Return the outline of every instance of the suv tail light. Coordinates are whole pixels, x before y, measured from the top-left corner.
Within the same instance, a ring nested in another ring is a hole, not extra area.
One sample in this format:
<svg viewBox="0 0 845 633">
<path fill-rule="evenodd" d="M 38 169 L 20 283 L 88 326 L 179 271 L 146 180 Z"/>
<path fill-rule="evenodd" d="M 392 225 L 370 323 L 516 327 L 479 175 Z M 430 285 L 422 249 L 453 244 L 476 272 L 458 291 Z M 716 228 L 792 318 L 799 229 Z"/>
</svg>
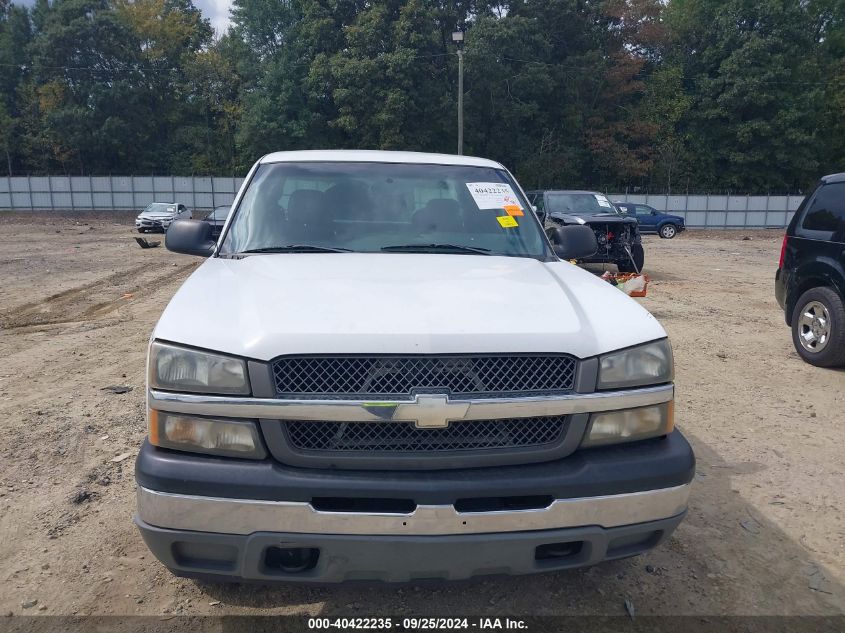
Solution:
<svg viewBox="0 0 845 633">
<path fill-rule="evenodd" d="M 778 268 L 781 269 L 783 268 L 788 238 L 788 235 L 785 234 L 783 239 L 781 251 L 779 261 Z"/>
</svg>

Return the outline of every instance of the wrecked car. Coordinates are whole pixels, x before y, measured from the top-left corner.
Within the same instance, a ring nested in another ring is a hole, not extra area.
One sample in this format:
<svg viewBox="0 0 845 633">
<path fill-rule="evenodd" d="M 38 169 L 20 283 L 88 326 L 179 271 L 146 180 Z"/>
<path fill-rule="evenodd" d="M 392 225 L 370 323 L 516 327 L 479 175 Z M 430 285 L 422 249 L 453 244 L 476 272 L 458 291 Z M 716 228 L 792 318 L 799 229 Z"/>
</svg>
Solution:
<svg viewBox="0 0 845 633">
<path fill-rule="evenodd" d="M 192 213 L 184 204 L 178 203 L 172 203 L 152 202 L 136 217 L 135 226 L 139 233 L 152 232 L 165 232 L 172 222 L 178 219 L 188 219 L 192 218 Z"/>
<path fill-rule="evenodd" d="M 550 239 L 554 241 L 556 233 L 555 229 L 562 226 L 579 225 L 589 226 L 595 233 L 598 244 L 598 251 L 590 257 L 578 259 L 578 263 L 615 263 L 620 272 L 640 273 L 644 265 L 644 251 L 637 218 L 620 213 L 604 194 L 598 192 L 584 191 L 560 190 L 561 191 L 528 191 L 529 198 L 543 222 Z"/>
</svg>

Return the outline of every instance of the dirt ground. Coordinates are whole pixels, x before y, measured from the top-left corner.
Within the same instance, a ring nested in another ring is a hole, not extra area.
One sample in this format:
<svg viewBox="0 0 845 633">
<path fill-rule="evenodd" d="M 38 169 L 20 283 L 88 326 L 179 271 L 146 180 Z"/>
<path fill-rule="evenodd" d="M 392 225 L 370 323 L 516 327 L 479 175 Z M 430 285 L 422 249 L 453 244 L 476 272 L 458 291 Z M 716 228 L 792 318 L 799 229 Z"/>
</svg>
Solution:
<svg viewBox="0 0 845 633">
<path fill-rule="evenodd" d="M 167 614 L 452 615 L 625 614 L 625 601 L 639 614 L 754 615 L 842 614 L 845 610 L 845 452 L 845 371 L 816 369 L 799 360 L 773 296 L 773 280 L 782 232 L 688 232 L 671 241 L 646 237 L 647 269 L 654 280 L 643 303 L 670 332 L 677 363 L 677 421 L 695 448 L 698 462 L 688 517 L 668 543 L 643 556 L 577 571 L 434 586 L 316 588 L 208 585 L 173 577 L 149 554 L 131 520 L 134 509 L 133 462 L 144 435 L 144 361 L 150 331 L 169 298 L 200 261 L 158 249 L 142 250 L 135 243 L 129 217 L 0 216 L 0 582 L 0 614 Z M 133 388 L 118 395 L 103 388 L 116 385 Z"/>
</svg>

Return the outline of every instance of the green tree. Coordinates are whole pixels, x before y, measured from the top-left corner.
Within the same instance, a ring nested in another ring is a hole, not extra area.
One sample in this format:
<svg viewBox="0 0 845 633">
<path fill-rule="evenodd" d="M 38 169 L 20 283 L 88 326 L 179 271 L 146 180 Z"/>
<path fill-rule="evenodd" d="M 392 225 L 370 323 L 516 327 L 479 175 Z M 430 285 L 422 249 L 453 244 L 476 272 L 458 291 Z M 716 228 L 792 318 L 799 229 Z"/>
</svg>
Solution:
<svg viewBox="0 0 845 633">
<path fill-rule="evenodd" d="M 28 65 L 27 48 L 32 35 L 28 12 L 26 8 L 12 5 L 6 0 L 0 0 L 0 140 L 6 169 L 10 175 L 16 167 L 22 165 L 20 130 L 21 126 L 17 93 L 26 78 Z"/>
<path fill-rule="evenodd" d="M 532 187 L 614 186 L 643 178 L 651 166 L 656 126 L 642 114 L 645 75 L 651 70 L 656 45 L 663 32 L 659 24 L 661 5 L 654 0 L 612 1 L 587 3 L 570 0 L 539 0 L 511 5 L 507 15 L 478 18 L 468 35 L 468 107 L 470 114 L 469 150 L 493 156 L 514 167 L 520 177 Z"/>
<path fill-rule="evenodd" d="M 345 41 L 338 52 L 315 59 L 309 78 L 309 87 L 315 92 L 330 85 L 330 96 L 337 114 L 327 122 L 333 130 L 341 133 L 345 145 L 364 148 L 442 151 L 452 147 L 454 124 L 448 121 L 453 111 L 449 97 L 449 70 L 445 58 L 450 54 L 444 49 L 442 33 L 447 26 L 439 23 L 437 12 L 431 5 L 420 0 L 389 0 L 383 3 L 366 6 L 344 30 Z"/>
<path fill-rule="evenodd" d="M 208 71 L 207 56 L 213 30 L 190 0 L 113 0 L 117 19 L 131 31 L 135 42 L 133 53 L 137 61 L 136 81 L 142 88 L 142 106 L 154 113 L 147 132 L 156 150 L 147 154 L 144 165 L 148 170 L 163 173 L 194 173 L 195 168 L 205 173 L 218 163 L 206 155 L 217 142 L 211 138 L 217 131 L 213 115 L 216 106 L 206 100 L 214 98 L 211 86 L 215 78 Z"/>
<path fill-rule="evenodd" d="M 143 148 L 154 115 L 146 105 L 137 70 L 137 41 L 130 29 L 122 23 L 104 0 L 55 0 L 39 17 L 40 27 L 31 43 L 33 84 L 22 97 L 29 114 L 26 131 L 30 166 L 36 170 L 84 173 L 108 173 L 116 165 L 124 165 L 129 169 L 137 168 L 140 162 L 137 148 Z"/>
<path fill-rule="evenodd" d="M 808 10 L 813 18 L 814 26 L 813 30 L 822 85 L 822 96 L 821 100 L 823 111 L 819 122 L 820 134 L 822 141 L 820 150 L 821 171 L 825 173 L 836 172 L 845 170 L 845 89 L 845 0 L 814 0 L 808 4 Z"/>
<path fill-rule="evenodd" d="M 213 173 L 232 174 L 245 171 L 250 166 L 240 162 L 236 141 L 236 135 L 242 112 L 239 96 L 243 81 L 237 71 L 237 58 L 232 51 L 233 39 L 227 35 L 207 48 L 196 52 L 185 66 L 185 77 L 191 89 L 190 97 L 193 114 L 177 131 L 173 139 L 173 165 L 184 165 L 185 173 Z"/>
<path fill-rule="evenodd" d="M 328 138 L 326 120 L 334 111 L 326 94 L 313 95 L 306 82 L 313 59 L 325 51 L 333 52 L 337 33 L 332 7 L 310 0 L 294 0 L 290 3 L 267 2 L 263 0 L 234 0 L 232 38 L 242 38 L 249 50 L 236 50 L 238 68 L 250 63 L 259 68 L 252 77 L 245 78 L 241 100 L 244 109 L 237 133 L 238 150 L 244 155 L 255 157 L 274 150 L 329 146 L 333 144 Z"/>
<path fill-rule="evenodd" d="M 684 79 L 684 90 L 692 96 L 692 103 L 685 120 L 690 145 L 695 148 L 695 169 L 697 185 L 737 190 L 762 191 L 796 190 L 814 178 L 818 171 L 818 125 L 820 96 L 811 16 L 800 0 L 674 0 L 669 7 L 669 22 L 673 26 L 670 47 L 678 51 Z"/>
<path fill-rule="evenodd" d="M 684 125 L 690 113 L 693 98 L 685 92 L 682 67 L 665 60 L 646 80 L 644 104 L 642 111 L 643 118 L 654 126 L 654 159 L 649 176 L 649 189 L 670 192 L 675 190 L 687 188 L 694 174 L 691 170 L 694 159 L 688 134 L 684 130 Z"/>
</svg>

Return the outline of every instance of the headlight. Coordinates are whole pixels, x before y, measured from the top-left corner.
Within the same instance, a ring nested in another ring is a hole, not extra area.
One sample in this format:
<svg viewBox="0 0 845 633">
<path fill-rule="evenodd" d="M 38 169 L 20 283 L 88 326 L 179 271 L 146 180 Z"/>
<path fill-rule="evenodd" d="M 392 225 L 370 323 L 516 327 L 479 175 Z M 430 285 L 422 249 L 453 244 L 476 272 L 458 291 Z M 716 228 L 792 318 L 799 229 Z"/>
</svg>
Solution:
<svg viewBox="0 0 845 633">
<path fill-rule="evenodd" d="M 202 418 L 149 410 L 149 436 L 151 444 L 162 447 L 192 452 L 223 455 L 245 458 L 263 459 L 266 455 L 258 434 L 258 430 L 254 422 L 249 421 Z"/>
<path fill-rule="evenodd" d="M 153 342 L 150 348 L 149 365 L 149 387 L 160 389 L 215 394 L 248 395 L 250 391 L 245 362 L 241 359 L 180 347 L 162 342 Z"/>
<path fill-rule="evenodd" d="M 586 436 L 582 443 L 584 447 L 595 446 L 640 440 L 666 435 L 672 431 L 674 424 L 674 403 L 671 401 L 666 403 L 633 409 L 614 411 L 596 414 L 592 416 Z"/>
<path fill-rule="evenodd" d="M 667 338 L 651 343 L 612 353 L 600 357 L 600 362 L 597 389 L 612 389 L 659 384 L 673 381 L 674 374 L 672 349 Z"/>
</svg>

